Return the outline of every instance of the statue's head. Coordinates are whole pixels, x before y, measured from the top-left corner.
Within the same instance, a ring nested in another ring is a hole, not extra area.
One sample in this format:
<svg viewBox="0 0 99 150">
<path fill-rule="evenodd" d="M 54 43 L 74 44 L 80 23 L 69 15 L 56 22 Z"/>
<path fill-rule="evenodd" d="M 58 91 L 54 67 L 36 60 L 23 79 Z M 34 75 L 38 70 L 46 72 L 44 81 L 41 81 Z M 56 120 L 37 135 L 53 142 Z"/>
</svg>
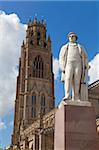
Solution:
<svg viewBox="0 0 99 150">
<path fill-rule="evenodd" d="M 73 43 L 77 41 L 78 37 L 77 36 L 74 32 L 69 32 L 68 36 L 67 36 L 69 41 Z"/>
</svg>

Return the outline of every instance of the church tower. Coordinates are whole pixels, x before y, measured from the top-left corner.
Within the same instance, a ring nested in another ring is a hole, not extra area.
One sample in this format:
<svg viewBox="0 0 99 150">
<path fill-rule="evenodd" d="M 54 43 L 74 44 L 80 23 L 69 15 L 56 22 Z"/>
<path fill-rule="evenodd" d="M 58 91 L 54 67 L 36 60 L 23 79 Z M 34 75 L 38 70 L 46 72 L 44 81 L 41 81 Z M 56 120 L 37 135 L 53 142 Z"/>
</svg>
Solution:
<svg viewBox="0 0 99 150">
<path fill-rule="evenodd" d="M 12 143 L 13 145 L 18 144 L 18 135 L 20 131 L 20 127 L 23 123 L 24 128 L 28 127 L 31 124 L 38 118 L 42 116 L 51 111 L 54 107 L 54 78 L 52 64 L 52 63 L 51 41 L 50 36 L 46 37 L 46 25 L 44 21 L 37 21 L 36 17 L 35 16 L 33 21 L 30 20 L 27 26 L 26 35 L 26 42 L 23 41 L 23 43 L 21 47 L 21 57 L 19 60 L 19 74 L 17 78 L 16 98 L 15 103 L 14 125 L 14 128 L 12 138 Z"/>
</svg>

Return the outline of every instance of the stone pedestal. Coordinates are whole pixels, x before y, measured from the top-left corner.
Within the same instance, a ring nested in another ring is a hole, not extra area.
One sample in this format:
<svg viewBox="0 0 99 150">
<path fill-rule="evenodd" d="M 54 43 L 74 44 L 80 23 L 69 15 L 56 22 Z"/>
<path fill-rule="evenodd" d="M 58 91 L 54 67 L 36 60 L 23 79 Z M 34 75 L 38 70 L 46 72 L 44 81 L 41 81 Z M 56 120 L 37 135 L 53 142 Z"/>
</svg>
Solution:
<svg viewBox="0 0 99 150">
<path fill-rule="evenodd" d="M 54 150 L 99 150 L 98 143 L 98 136 L 96 130 L 96 125 L 95 114 L 94 109 L 89 102 L 76 102 L 67 101 L 66 103 L 61 102 L 57 111 L 56 110 L 55 119 L 55 129 L 54 146 Z"/>
</svg>

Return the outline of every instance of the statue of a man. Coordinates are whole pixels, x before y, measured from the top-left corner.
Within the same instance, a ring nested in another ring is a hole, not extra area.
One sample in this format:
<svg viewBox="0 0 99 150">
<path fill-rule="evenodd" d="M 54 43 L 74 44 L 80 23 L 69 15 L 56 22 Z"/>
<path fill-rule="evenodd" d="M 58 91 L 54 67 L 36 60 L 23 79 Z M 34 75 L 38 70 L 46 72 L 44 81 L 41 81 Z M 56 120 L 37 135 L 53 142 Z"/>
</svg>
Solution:
<svg viewBox="0 0 99 150">
<path fill-rule="evenodd" d="M 86 100 L 88 99 L 87 92 L 88 94 L 88 89 L 86 83 L 86 79 L 88 67 L 88 62 L 87 55 L 83 47 L 79 44 L 77 42 L 78 37 L 77 36 L 74 32 L 70 32 L 68 35 L 68 38 L 69 42 L 67 44 L 63 45 L 60 51 L 59 59 L 60 67 L 60 68 L 62 72 L 61 80 L 65 82 L 64 83 L 65 95 L 64 100 L 71 99 L 71 88 L 72 90 L 72 100 Z"/>
</svg>

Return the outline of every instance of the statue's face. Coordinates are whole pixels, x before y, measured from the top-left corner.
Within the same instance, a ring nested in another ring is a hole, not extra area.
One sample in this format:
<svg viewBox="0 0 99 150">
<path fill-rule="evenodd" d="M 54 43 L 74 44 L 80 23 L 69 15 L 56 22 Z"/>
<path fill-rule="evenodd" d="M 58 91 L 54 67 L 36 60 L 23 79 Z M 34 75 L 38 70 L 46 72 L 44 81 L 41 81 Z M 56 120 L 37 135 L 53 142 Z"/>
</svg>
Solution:
<svg viewBox="0 0 99 150">
<path fill-rule="evenodd" d="M 75 43 L 76 41 L 76 36 L 74 35 L 70 35 L 69 38 L 69 42 Z"/>
</svg>

